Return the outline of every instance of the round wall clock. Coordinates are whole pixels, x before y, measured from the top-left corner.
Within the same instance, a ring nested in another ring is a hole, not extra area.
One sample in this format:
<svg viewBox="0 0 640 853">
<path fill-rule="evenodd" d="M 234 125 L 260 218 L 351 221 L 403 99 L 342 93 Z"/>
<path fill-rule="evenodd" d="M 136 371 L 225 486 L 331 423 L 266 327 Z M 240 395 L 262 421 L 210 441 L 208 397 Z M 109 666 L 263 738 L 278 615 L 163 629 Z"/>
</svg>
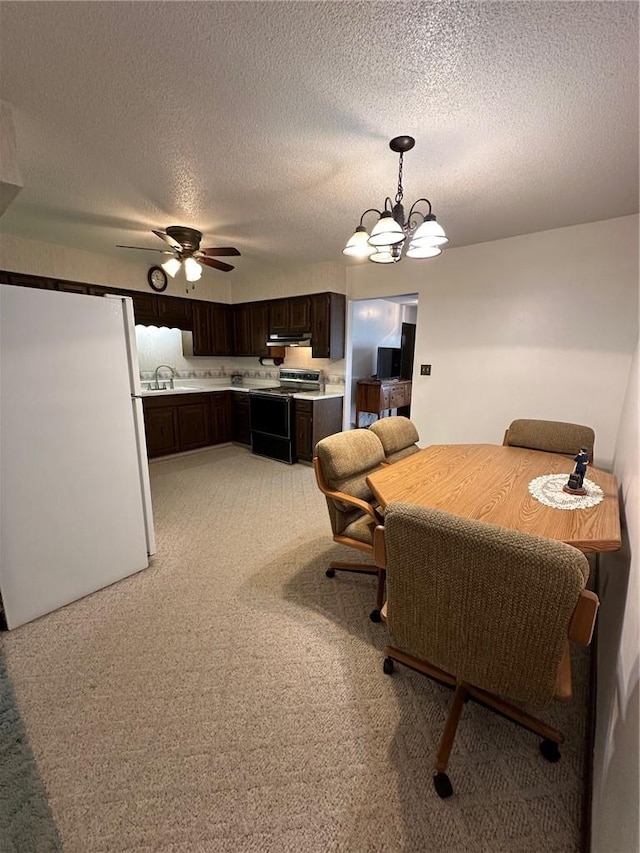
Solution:
<svg viewBox="0 0 640 853">
<path fill-rule="evenodd" d="M 149 268 L 147 275 L 148 283 L 153 290 L 157 292 L 162 292 L 167 288 L 168 280 L 166 273 L 160 266 L 153 266 Z"/>
</svg>

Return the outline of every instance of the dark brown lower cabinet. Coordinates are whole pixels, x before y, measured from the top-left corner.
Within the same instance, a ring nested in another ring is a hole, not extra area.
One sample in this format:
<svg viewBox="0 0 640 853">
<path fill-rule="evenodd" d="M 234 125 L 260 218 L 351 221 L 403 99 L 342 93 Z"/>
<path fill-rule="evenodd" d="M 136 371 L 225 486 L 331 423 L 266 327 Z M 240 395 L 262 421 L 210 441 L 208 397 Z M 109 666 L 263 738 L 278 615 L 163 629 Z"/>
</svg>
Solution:
<svg viewBox="0 0 640 853">
<path fill-rule="evenodd" d="M 210 444 L 214 445 L 231 441 L 232 434 L 231 421 L 231 406 L 232 404 L 230 392 L 226 391 L 224 392 L 215 392 L 210 395 L 211 427 L 211 437 Z"/>
<path fill-rule="evenodd" d="M 147 405 L 147 397 L 144 401 L 144 414 L 148 458 L 179 452 L 179 441 L 177 407 L 173 406 L 151 407 Z"/>
<path fill-rule="evenodd" d="M 149 458 L 195 449 L 231 441 L 231 391 L 222 392 L 156 395 L 143 398 L 143 403 L 147 448 Z"/>
<path fill-rule="evenodd" d="M 232 401 L 232 441 L 245 445 L 250 446 L 251 442 L 250 427 L 250 409 L 249 396 L 247 392 L 231 391 Z"/>
<path fill-rule="evenodd" d="M 295 449 L 298 460 L 312 462 L 316 443 L 329 435 L 342 431 L 342 420 L 343 398 L 330 398 L 321 400 L 295 400 Z"/>
<path fill-rule="evenodd" d="M 190 450 L 206 446 L 211 443 L 210 416 L 209 400 L 201 402 L 192 402 L 187 405 L 177 405 L 180 446 L 180 450 Z"/>
</svg>

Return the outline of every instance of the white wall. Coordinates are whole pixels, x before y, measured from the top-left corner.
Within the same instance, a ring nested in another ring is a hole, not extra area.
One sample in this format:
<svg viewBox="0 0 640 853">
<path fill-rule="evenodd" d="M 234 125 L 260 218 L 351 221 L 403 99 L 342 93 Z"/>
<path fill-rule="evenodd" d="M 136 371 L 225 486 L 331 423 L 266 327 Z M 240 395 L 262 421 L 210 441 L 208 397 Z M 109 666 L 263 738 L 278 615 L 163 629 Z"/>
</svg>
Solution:
<svg viewBox="0 0 640 853">
<path fill-rule="evenodd" d="M 347 269 L 339 263 L 326 262 L 279 270 L 265 269 L 264 274 L 249 281 L 239 281 L 234 283 L 230 301 L 236 303 L 275 298 L 297 294 L 307 294 L 325 292 L 346 293 Z"/>
<path fill-rule="evenodd" d="M 368 263 L 348 268 L 348 298 L 355 299 L 382 297 L 410 292 L 419 293 L 412 412 L 423 444 L 443 442 L 500 442 L 510 421 L 520 416 L 586 423 L 596 431 L 595 463 L 605 468 L 611 465 L 631 360 L 638 332 L 638 216 L 630 216 L 444 251 L 439 258 L 424 261 L 405 259 L 389 268 Z M 432 375 L 424 378 L 418 374 L 420 362 L 432 363 Z"/>
<path fill-rule="evenodd" d="M 640 647 L 640 494 L 639 483 L 640 451 L 638 349 L 636 353 L 625 400 L 615 452 L 614 472 L 619 482 L 624 511 L 623 547 L 618 553 L 601 556 L 599 591 L 601 603 L 598 619 L 598 678 L 592 814 L 592 852 L 597 853 L 634 853 L 640 849 L 639 817 L 640 807 L 640 739 L 639 665 Z"/>
</svg>

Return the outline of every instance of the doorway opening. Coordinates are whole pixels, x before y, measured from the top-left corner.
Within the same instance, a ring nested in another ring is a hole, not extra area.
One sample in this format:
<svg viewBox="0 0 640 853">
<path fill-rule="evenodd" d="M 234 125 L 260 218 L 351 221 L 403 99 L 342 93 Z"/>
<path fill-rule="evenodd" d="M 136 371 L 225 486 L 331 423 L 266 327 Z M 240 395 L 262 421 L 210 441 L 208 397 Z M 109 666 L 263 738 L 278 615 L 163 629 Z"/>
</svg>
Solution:
<svg viewBox="0 0 640 853">
<path fill-rule="evenodd" d="M 411 382 L 413 377 L 415 334 L 418 310 L 418 293 L 349 301 L 347 323 L 347 346 L 345 370 L 344 430 L 368 426 L 381 414 L 410 414 L 410 406 L 396 407 L 377 413 L 361 411 L 356 425 L 356 404 L 358 393 L 358 382 L 365 380 L 387 380 L 395 378 Z"/>
</svg>

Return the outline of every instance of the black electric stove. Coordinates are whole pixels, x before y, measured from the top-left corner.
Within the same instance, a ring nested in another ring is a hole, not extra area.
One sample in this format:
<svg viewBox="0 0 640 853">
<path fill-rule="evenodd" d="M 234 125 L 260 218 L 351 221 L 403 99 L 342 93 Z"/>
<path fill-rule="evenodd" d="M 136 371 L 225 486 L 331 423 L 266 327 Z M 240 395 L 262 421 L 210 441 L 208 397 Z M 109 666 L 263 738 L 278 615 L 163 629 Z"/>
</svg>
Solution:
<svg viewBox="0 0 640 853">
<path fill-rule="evenodd" d="M 322 372 L 318 370 L 295 368 L 282 368 L 279 372 L 280 385 L 270 388 L 253 389 L 249 390 L 251 442 L 253 453 L 292 464 L 296 461 L 294 435 L 294 394 L 306 391 L 319 391 L 322 386 Z"/>
</svg>

